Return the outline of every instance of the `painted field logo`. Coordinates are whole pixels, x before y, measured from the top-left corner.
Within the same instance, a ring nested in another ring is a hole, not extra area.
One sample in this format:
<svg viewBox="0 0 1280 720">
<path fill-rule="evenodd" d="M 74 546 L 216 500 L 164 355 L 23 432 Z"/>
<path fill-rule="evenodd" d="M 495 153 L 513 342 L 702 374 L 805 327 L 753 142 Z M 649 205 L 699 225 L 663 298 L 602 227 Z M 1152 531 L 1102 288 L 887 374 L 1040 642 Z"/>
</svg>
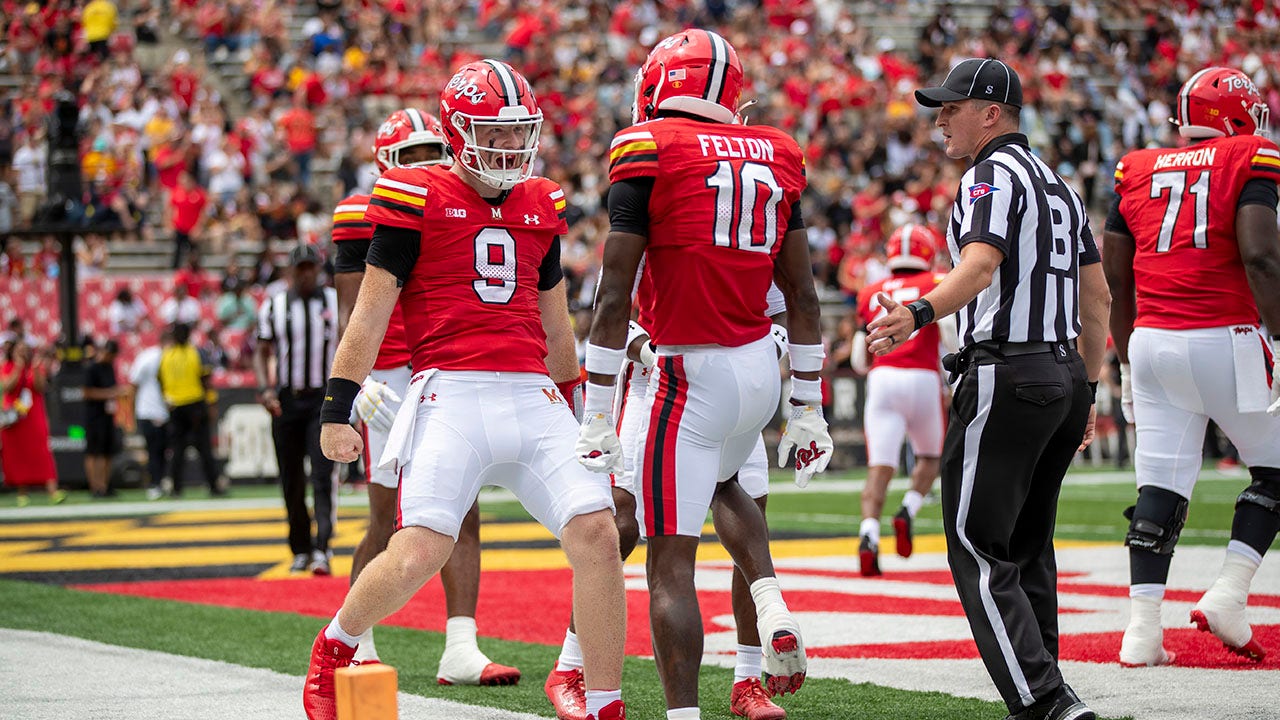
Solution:
<svg viewBox="0 0 1280 720">
<path fill-rule="evenodd" d="M 968 198 L 971 205 L 980 199 L 998 190 L 996 187 L 988 183 L 983 182 L 970 186 L 968 190 Z"/>
</svg>

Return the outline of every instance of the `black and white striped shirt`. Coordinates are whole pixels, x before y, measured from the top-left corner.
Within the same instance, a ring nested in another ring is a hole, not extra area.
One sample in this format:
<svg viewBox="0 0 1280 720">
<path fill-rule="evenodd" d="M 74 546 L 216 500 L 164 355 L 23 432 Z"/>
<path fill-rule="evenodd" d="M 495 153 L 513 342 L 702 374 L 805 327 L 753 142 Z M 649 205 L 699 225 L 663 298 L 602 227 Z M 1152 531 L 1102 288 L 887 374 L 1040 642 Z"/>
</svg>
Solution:
<svg viewBox="0 0 1280 720">
<path fill-rule="evenodd" d="M 972 242 L 985 242 L 998 248 L 1006 255 L 990 286 L 958 313 L 960 344 L 965 347 L 977 342 L 1050 342 L 1071 340 L 1079 335 L 1079 266 L 1101 261 L 1082 200 L 1072 188 L 1029 150 L 1026 136 L 1017 133 L 998 136 L 985 147 L 960 182 L 947 231 L 947 240 L 953 263 L 959 263 L 961 248 Z"/>
<path fill-rule="evenodd" d="M 291 290 L 281 292 L 267 299 L 259 310 L 258 336 L 260 342 L 273 342 L 277 364 L 277 383 L 280 388 L 289 388 L 295 390 L 324 389 L 338 342 L 338 312 L 336 291 L 332 288 L 321 288 L 306 300 Z"/>
</svg>

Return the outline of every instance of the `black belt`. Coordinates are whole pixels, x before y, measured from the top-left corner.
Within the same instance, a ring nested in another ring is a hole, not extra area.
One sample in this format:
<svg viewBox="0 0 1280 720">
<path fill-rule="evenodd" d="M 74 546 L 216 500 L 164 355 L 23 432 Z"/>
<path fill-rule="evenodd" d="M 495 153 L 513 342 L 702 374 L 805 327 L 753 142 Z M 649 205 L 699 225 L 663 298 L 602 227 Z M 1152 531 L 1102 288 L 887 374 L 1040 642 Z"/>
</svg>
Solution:
<svg viewBox="0 0 1280 720">
<path fill-rule="evenodd" d="M 1018 356 L 1045 353 L 1055 353 L 1064 357 L 1071 351 L 1076 349 L 1076 343 L 1075 338 L 1067 341 L 1057 342 L 1027 342 L 1015 343 L 1011 342 L 999 343 L 976 343 L 975 347 L 986 349 L 1004 356 Z"/>
<path fill-rule="evenodd" d="M 1064 360 L 1076 352 L 1076 340 L 1072 339 L 1067 341 L 1047 342 L 1006 342 L 984 341 L 967 346 L 957 353 L 949 354 L 942 359 L 943 366 L 950 374 L 949 382 L 954 383 L 971 365 L 986 365 L 1002 363 L 1009 357 L 1049 354 L 1060 360 Z"/>
</svg>

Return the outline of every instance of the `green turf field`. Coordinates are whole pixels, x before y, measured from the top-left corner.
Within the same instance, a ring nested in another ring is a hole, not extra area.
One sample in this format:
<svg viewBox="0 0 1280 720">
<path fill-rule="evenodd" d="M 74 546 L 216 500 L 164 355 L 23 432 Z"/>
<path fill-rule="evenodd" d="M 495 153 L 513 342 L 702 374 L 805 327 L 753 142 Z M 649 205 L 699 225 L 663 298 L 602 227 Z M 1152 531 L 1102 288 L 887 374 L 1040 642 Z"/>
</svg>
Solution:
<svg viewBox="0 0 1280 720">
<path fill-rule="evenodd" d="M 0 626 L 58 633 L 102 642 L 269 669 L 299 676 L 299 698 L 310 645 L 323 620 L 289 613 L 257 612 L 124 596 L 97 594 L 26 582 L 0 581 Z M 401 691 L 550 716 L 552 708 L 543 695 L 541 682 L 559 650 L 555 647 L 480 638 L 481 646 L 491 657 L 520 667 L 526 676 L 517 687 L 491 688 L 441 687 L 435 683 L 436 664 L 443 647 L 443 634 L 381 626 L 376 637 L 381 655 L 395 657 Z M 856 717 L 862 720 L 954 720 L 960 718 L 999 718 L 1006 712 L 1002 705 L 934 693 L 911 692 L 838 680 L 810 678 L 799 693 L 779 701 L 796 718 L 830 719 Z M 653 661 L 627 658 L 623 684 L 631 718 L 662 718 L 665 708 Z M 701 703 L 704 720 L 731 720 L 726 701 L 733 674 L 727 669 L 706 666 L 701 673 Z"/>
</svg>

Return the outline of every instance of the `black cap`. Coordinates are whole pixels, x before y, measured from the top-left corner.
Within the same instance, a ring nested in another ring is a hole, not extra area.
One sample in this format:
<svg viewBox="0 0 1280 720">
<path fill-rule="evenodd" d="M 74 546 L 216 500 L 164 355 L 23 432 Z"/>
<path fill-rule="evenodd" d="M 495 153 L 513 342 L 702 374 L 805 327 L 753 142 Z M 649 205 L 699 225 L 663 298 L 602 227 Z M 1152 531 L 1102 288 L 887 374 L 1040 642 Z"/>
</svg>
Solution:
<svg viewBox="0 0 1280 720">
<path fill-rule="evenodd" d="M 939 108 L 943 103 L 971 99 L 978 99 L 1006 104 L 1021 108 L 1023 103 L 1021 84 L 1017 73 L 1002 61 L 993 59 L 971 58 L 954 66 L 941 86 L 925 88 L 915 91 L 916 100 L 922 106 Z"/>
<path fill-rule="evenodd" d="M 318 265 L 320 262 L 320 257 L 318 251 L 310 244 L 302 242 L 290 252 L 289 259 L 289 265 L 292 266 L 309 263 Z"/>
</svg>

